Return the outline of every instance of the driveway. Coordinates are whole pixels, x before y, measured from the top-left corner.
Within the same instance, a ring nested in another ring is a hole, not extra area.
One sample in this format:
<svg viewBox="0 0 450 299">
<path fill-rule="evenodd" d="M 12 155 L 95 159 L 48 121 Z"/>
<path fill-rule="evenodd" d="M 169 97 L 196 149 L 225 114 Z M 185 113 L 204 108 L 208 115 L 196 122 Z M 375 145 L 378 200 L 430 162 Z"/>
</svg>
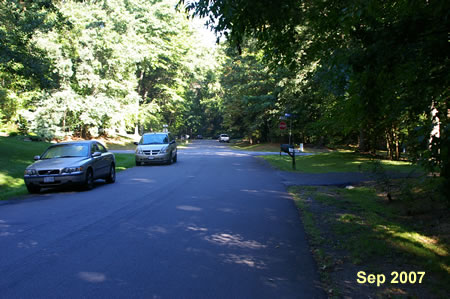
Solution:
<svg viewBox="0 0 450 299">
<path fill-rule="evenodd" d="M 117 183 L 109 185 L 98 182 L 95 189 L 89 192 L 69 191 L 53 191 L 19 200 L 0 202 L 0 298 L 50 298 L 55 297 L 84 298 L 321 298 L 326 296 L 318 286 L 318 276 L 296 208 L 288 193 L 283 178 L 270 168 L 247 153 L 237 152 L 215 141 L 194 141 L 190 147 L 179 151 L 179 158 L 177 164 L 135 167 L 117 174 Z"/>
</svg>

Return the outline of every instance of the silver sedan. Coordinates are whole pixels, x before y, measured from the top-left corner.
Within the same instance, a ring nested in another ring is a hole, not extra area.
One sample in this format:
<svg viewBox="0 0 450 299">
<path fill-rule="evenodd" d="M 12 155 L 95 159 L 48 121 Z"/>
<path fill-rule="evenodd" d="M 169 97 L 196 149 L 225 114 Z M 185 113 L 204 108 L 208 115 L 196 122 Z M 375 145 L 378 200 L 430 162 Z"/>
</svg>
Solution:
<svg viewBox="0 0 450 299">
<path fill-rule="evenodd" d="M 104 179 L 108 183 L 114 183 L 116 178 L 115 165 L 116 163 L 114 154 L 108 151 L 104 145 L 97 141 L 81 141 L 77 142 L 69 142 L 59 143 L 51 146 L 40 156 L 33 157 L 37 161 L 25 168 L 24 179 L 27 188 L 30 193 L 38 193 L 43 188 L 54 187 L 72 184 L 77 184 L 82 185 L 89 190 L 93 188 L 95 179 Z"/>
</svg>

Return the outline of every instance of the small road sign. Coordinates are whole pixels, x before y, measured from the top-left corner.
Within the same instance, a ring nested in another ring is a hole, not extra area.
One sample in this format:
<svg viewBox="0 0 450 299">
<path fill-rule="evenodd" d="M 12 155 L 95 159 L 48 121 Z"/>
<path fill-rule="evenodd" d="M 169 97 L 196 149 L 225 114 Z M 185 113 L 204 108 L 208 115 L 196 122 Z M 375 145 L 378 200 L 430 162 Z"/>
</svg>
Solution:
<svg viewBox="0 0 450 299">
<path fill-rule="evenodd" d="M 282 130 L 286 129 L 287 127 L 287 126 L 286 122 L 282 121 L 279 123 L 279 129 Z"/>
</svg>

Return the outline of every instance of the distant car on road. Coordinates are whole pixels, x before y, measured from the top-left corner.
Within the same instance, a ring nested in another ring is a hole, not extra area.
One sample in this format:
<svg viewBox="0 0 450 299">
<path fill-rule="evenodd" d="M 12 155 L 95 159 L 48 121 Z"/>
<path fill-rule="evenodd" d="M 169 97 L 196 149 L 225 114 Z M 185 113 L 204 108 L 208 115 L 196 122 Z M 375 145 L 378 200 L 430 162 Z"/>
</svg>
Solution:
<svg viewBox="0 0 450 299">
<path fill-rule="evenodd" d="M 220 134 L 219 138 L 219 142 L 225 142 L 229 143 L 230 141 L 230 137 L 226 134 Z"/>
<path fill-rule="evenodd" d="M 52 145 L 40 156 L 34 156 L 35 162 L 27 167 L 24 174 L 24 180 L 27 188 L 30 193 L 39 193 L 42 188 L 55 187 L 72 184 L 84 185 L 85 188 L 89 190 L 93 188 L 95 179 L 104 179 L 108 183 L 114 183 L 116 179 L 116 174 L 115 167 L 116 163 L 114 154 L 108 151 L 104 145 L 97 141 L 79 141 L 59 143 Z"/>
<path fill-rule="evenodd" d="M 196 139 L 203 139 L 203 136 L 202 135 L 198 135 L 197 134 Z"/>
<path fill-rule="evenodd" d="M 169 164 L 177 162 L 177 144 L 173 136 L 169 133 L 146 133 L 142 135 L 140 142 L 134 142 L 137 146 L 135 154 L 136 165 L 140 166 L 146 163 L 165 163 Z"/>
</svg>

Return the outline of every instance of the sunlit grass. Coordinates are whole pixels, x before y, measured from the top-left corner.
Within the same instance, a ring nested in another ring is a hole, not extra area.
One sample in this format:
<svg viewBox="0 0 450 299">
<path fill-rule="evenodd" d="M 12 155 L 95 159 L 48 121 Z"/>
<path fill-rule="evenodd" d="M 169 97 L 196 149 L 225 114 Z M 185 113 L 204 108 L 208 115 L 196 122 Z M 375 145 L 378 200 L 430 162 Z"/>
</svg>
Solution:
<svg viewBox="0 0 450 299">
<path fill-rule="evenodd" d="M 279 152 L 280 150 L 280 144 L 276 143 L 270 143 L 254 144 L 250 144 L 246 142 L 240 142 L 231 145 L 232 148 L 240 150 L 256 151 L 271 152 Z"/>
<path fill-rule="evenodd" d="M 119 172 L 124 170 L 135 166 L 135 155 L 133 154 L 127 154 L 117 153 L 115 154 L 116 162 L 116 171 Z"/>
<path fill-rule="evenodd" d="M 436 255 L 444 257 L 448 257 L 449 255 L 448 249 L 439 244 L 439 239 L 423 235 L 413 231 L 405 231 L 393 229 L 389 227 L 385 227 L 383 232 L 390 235 L 394 239 L 398 241 L 391 244 L 408 251 L 415 254 L 420 255 L 424 257 L 432 257 Z"/>
<path fill-rule="evenodd" d="M 263 143 L 251 144 L 247 142 L 243 141 L 238 142 L 230 144 L 232 148 L 239 150 L 257 151 L 266 152 L 280 152 L 280 143 Z M 328 152 L 331 151 L 325 148 L 315 148 L 307 146 L 304 146 L 304 152 L 307 153 L 313 153 Z"/>
<path fill-rule="evenodd" d="M 372 162 L 374 160 L 367 156 L 360 155 L 352 152 L 331 152 L 305 156 L 296 156 L 296 171 L 299 172 L 316 173 L 339 172 L 348 172 L 369 171 L 373 169 Z M 420 168 L 409 162 L 384 160 L 379 160 L 382 166 L 388 171 L 405 172 L 420 171 Z M 280 170 L 288 171 L 292 171 L 292 157 L 284 155 L 282 156 L 272 155 L 274 156 L 265 156 L 261 157 Z"/>
<path fill-rule="evenodd" d="M 117 138 L 111 138 L 100 140 L 106 145 L 109 150 L 133 150 L 137 147 L 134 143 L 135 141 L 139 141 L 139 137 L 134 137 L 134 135 L 129 135 L 131 136 L 121 136 Z"/>
</svg>

